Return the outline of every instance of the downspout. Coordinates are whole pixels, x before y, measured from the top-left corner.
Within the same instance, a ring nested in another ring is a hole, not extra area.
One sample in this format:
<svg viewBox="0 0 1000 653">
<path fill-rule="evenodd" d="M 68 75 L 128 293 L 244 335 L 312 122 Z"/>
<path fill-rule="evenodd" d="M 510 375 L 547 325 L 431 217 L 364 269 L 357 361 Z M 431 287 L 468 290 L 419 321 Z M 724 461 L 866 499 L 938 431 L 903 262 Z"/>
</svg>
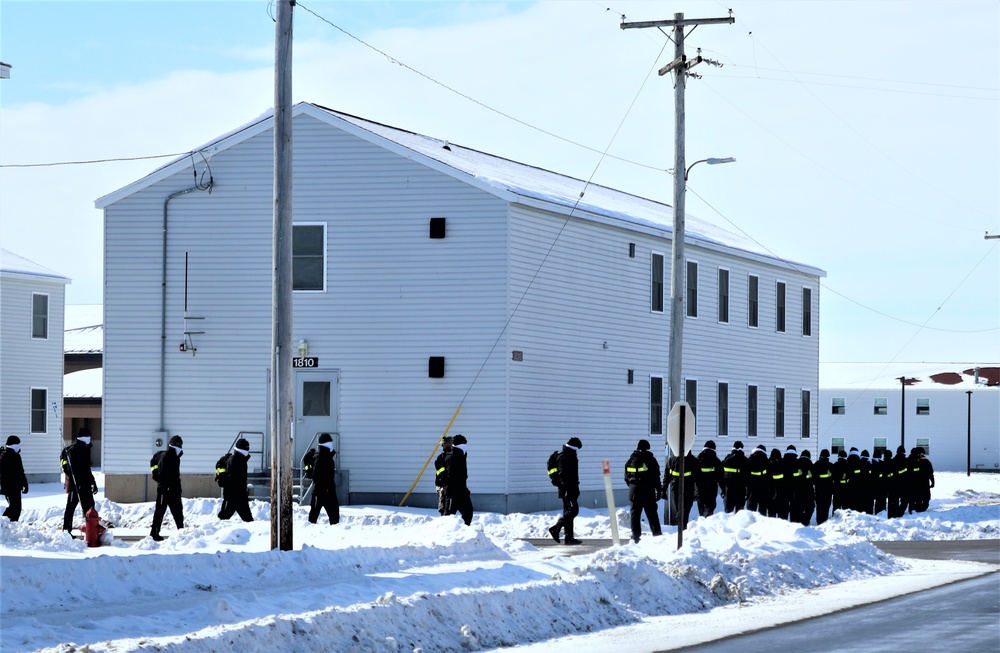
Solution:
<svg viewBox="0 0 1000 653">
<path fill-rule="evenodd" d="M 163 204 L 162 227 L 162 251 L 161 274 L 161 341 L 160 362 L 159 421 L 160 425 L 158 430 L 162 432 L 166 430 L 165 423 L 165 373 L 167 326 L 166 314 L 167 292 L 167 247 L 168 225 L 168 203 L 173 199 L 201 189 L 196 186 L 173 193 L 166 197 Z"/>
</svg>

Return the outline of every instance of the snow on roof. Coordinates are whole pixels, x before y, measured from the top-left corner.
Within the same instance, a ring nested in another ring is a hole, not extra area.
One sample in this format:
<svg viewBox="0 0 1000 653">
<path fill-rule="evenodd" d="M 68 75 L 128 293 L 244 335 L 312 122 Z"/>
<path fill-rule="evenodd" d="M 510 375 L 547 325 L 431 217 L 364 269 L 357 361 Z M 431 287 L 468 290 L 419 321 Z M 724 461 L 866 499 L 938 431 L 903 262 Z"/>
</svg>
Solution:
<svg viewBox="0 0 1000 653">
<path fill-rule="evenodd" d="M 7 276 L 20 276 L 41 277 L 64 283 L 69 283 L 69 278 L 6 249 L 0 249 L 0 274 Z"/>
<path fill-rule="evenodd" d="M 901 390 L 900 376 L 907 379 L 907 389 L 932 390 L 984 390 L 997 391 L 1000 371 L 997 363 L 970 364 L 914 363 L 826 363 L 820 364 L 820 387 L 824 390 Z M 975 369 L 979 367 L 979 381 L 977 382 Z"/>
<path fill-rule="evenodd" d="M 543 203 L 564 213 L 579 211 L 582 217 L 598 216 L 630 226 L 655 230 L 669 235 L 673 229 L 673 212 L 669 205 L 482 152 L 453 143 L 377 123 L 310 103 L 300 103 L 294 106 L 293 115 L 307 114 L 340 128 L 348 127 L 358 136 L 416 159 L 461 178 L 467 178 L 480 187 L 512 200 L 521 198 L 529 203 Z M 687 238 L 694 244 L 723 247 L 753 254 L 779 266 L 822 277 L 827 275 L 820 268 L 779 258 L 757 242 L 687 214 L 685 221 Z M 178 158 L 137 181 L 96 200 L 96 208 L 103 208 L 133 193 L 192 165 L 193 157 L 189 154 Z M 192 151 L 212 154 L 235 145 L 270 128 L 273 111 L 268 111 L 248 123 Z"/>
<path fill-rule="evenodd" d="M 103 383 L 103 368 L 96 368 L 73 372 L 64 376 L 63 385 L 63 392 L 64 398 L 81 399 L 102 399 Z"/>
<path fill-rule="evenodd" d="M 64 353 L 69 354 L 90 354 L 103 352 L 103 304 L 89 304 L 87 305 L 66 305 L 65 312 Z"/>
</svg>

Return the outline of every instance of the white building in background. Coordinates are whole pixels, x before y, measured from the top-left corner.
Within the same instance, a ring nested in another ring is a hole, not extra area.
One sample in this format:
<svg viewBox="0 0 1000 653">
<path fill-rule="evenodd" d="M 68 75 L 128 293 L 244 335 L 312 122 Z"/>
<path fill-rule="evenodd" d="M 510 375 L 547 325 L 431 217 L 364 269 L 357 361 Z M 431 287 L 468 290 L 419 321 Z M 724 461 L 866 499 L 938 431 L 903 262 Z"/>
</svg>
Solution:
<svg viewBox="0 0 1000 653">
<path fill-rule="evenodd" d="M 667 205 L 309 104 L 294 107 L 294 336 L 298 366 L 294 369 L 296 460 L 319 432 L 334 432 L 351 503 L 398 503 L 414 483 L 447 426 L 469 438 L 470 485 L 477 508 L 502 512 L 553 508 L 559 502 L 542 468 L 547 455 L 573 435 L 582 438 L 583 506 L 603 502 L 602 458 L 620 470 L 640 437 L 663 447 L 668 364 L 671 210 Z M 105 214 L 104 468 L 108 496 L 117 500 L 149 497 L 148 460 L 170 434 L 184 437 L 185 492 L 190 495 L 218 493 L 211 479 L 214 462 L 242 431 L 261 443 L 269 429 L 271 337 L 272 121 L 269 113 L 96 202 Z M 688 216 L 683 397 L 696 408 L 698 440 L 715 439 L 723 452 L 735 439 L 798 443 L 817 439 L 819 287 L 822 270 L 776 258 L 759 245 Z M 409 505 L 436 506 L 432 470 L 420 477 Z"/>
<path fill-rule="evenodd" d="M 879 365 L 874 377 L 857 370 L 852 381 L 843 373 L 837 381 L 825 379 L 820 390 L 819 439 L 822 447 L 834 450 L 853 447 L 878 455 L 886 446 L 894 452 L 902 443 L 908 453 L 915 446 L 923 446 L 936 471 L 977 471 L 1000 472 L 1000 366 L 962 366 L 955 369 L 895 364 L 889 369 Z M 899 378 L 906 378 L 905 388 Z"/>
<path fill-rule="evenodd" d="M 58 480 L 60 471 L 58 462 L 61 438 L 63 407 L 63 330 L 65 287 L 70 282 L 69 278 L 4 249 L 0 253 L 0 434 L 4 443 L 8 435 L 17 435 L 22 441 L 22 458 L 29 481 L 46 482 Z"/>
</svg>

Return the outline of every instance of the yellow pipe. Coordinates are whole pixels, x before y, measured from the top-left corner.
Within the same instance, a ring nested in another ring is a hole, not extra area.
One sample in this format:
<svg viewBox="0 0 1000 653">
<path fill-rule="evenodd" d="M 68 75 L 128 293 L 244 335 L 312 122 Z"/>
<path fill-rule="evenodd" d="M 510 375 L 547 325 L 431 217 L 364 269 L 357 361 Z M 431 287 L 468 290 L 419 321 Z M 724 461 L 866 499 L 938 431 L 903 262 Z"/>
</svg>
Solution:
<svg viewBox="0 0 1000 653">
<path fill-rule="evenodd" d="M 461 403 L 457 408 L 453 416 L 444 431 L 441 437 L 437 443 L 411 486 L 400 502 L 399 507 L 402 507 L 416 486 L 434 456 L 435 453 L 440 446 L 457 417 L 462 407 Z"/>
</svg>

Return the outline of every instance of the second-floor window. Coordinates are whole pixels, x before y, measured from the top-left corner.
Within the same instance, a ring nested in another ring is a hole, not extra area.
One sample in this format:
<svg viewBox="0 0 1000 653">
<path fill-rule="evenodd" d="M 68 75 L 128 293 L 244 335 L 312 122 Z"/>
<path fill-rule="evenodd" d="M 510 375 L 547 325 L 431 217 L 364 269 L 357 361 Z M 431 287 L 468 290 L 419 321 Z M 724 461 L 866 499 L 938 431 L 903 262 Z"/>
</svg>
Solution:
<svg viewBox="0 0 1000 653">
<path fill-rule="evenodd" d="M 719 269 L 718 274 L 718 303 L 719 307 L 718 314 L 718 321 L 724 323 L 728 323 L 729 319 L 729 271 L 724 269 Z"/>
</svg>

